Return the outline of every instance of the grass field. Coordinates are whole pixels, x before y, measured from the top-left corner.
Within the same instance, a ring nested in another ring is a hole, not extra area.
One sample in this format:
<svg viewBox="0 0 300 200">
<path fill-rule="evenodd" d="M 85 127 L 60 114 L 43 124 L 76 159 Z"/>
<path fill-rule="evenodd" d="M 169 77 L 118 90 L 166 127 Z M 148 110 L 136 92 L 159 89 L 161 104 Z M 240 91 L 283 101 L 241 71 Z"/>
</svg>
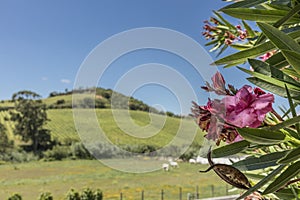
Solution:
<svg viewBox="0 0 300 200">
<path fill-rule="evenodd" d="M 55 199 L 63 199 L 70 188 L 81 190 L 82 188 L 89 187 L 94 189 L 98 188 L 103 191 L 105 200 L 118 200 L 121 192 L 123 193 L 124 200 L 135 200 L 140 199 L 141 191 L 144 190 L 145 199 L 150 200 L 155 200 L 160 199 L 161 188 L 165 191 L 164 199 L 169 200 L 178 199 L 179 192 L 179 187 L 182 187 L 183 199 L 185 199 L 188 193 L 195 193 L 196 186 L 199 186 L 199 192 L 201 198 L 212 196 L 211 186 L 214 185 L 214 196 L 226 195 L 226 184 L 221 180 L 212 172 L 205 174 L 198 173 L 198 169 L 204 169 L 208 166 L 194 165 L 187 163 L 179 163 L 179 168 L 171 170 L 167 172 L 160 170 L 153 172 L 137 174 L 121 172 L 112 169 L 105 166 L 96 160 L 79 160 L 69 161 L 45 162 L 34 162 L 14 165 L 10 164 L 0 166 L 0 199 L 6 199 L 11 194 L 16 192 L 22 195 L 24 200 L 29 200 L 36 199 L 41 192 L 51 192 Z M 120 162 L 118 159 L 113 162 Z"/>
<path fill-rule="evenodd" d="M 88 123 L 86 124 L 92 132 L 97 132 L 96 126 L 99 124 L 106 136 L 112 143 L 119 144 L 147 144 L 161 147 L 171 142 L 175 135 L 177 135 L 177 139 L 176 143 L 180 145 L 189 142 L 187 140 L 195 140 L 193 141 L 201 145 L 203 135 L 196 125 L 193 120 L 185 119 L 173 118 L 155 114 L 153 114 L 151 118 L 147 112 L 137 111 L 130 111 L 128 117 L 126 109 L 117 111 L 118 119 L 117 123 L 115 117 L 113 114 L 111 109 L 96 109 L 96 114 L 98 122 L 94 127 L 90 127 L 89 120 L 84 116 L 79 120 Z M 46 111 L 50 120 L 45 127 L 50 130 L 52 137 L 58 139 L 60 142 L 70 138 L 79 140 L 79 136 L 75 127 L 73 113 L 71 109 L 55 109 Z M 14 139 L 13 130 L 13 122 L 4 120 L 5 117 L 9 117 L 8 111 L 0 111 L 0 122 L 4 124 L 7 129 L 7 132 L 10 139 Z M 195 138 L 193 133 L 197 134 Z"/>
</svg>

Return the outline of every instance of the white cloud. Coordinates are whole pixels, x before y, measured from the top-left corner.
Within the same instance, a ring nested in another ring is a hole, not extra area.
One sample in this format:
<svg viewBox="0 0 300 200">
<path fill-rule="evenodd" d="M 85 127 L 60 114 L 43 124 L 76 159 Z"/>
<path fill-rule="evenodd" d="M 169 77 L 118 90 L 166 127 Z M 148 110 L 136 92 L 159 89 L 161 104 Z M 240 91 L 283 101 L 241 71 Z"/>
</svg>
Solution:
<svg viewBox="0 0 300 200">
<path fill-rule="evenodd" d="M 42 77 L 42 79 L 41 77 L 42 81 L 47 81 L 48 79 L 48 77 Z"/>
<path fill-rule="evenodd" d="M 71 80 L 67 79 L 61 79 L 61 82 L 65 84 L 70 84 L 71 82 Z"/>
</svg>

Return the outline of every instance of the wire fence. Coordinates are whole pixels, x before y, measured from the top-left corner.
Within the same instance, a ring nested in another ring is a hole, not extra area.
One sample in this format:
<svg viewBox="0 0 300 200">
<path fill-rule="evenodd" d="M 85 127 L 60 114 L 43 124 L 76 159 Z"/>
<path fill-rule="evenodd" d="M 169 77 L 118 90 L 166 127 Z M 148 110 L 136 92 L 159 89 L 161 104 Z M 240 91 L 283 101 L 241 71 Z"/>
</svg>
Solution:
<svg viewBox="0 0 300 200">
<path fill-rule="evenodd" d="M 120 192 L 119 200 L 129 200 L 133 199 L 138 200 L 149 200 L 153 199 L 158 200 L 195 200 L 214 197 L 213 199 L 217 199 L 217 197 L 222 196 L 229 196 L 233 194 L 236 194 L 236 192 L 232 192 L 230 188 L 229 188 L 227 184 L 225 187 L 221 186 L 210 185 L 210 186 L 203 187 L 195 186 L 193 191 L 191 188 L 186 188 L 178 187 L 178 191 L 176 193 L 172 190 L 164 189 L 153 191 L 147 191 L 143 190 L 135 192 L 135 194 L 130 194 L 125 191 Z"/>
</svg>

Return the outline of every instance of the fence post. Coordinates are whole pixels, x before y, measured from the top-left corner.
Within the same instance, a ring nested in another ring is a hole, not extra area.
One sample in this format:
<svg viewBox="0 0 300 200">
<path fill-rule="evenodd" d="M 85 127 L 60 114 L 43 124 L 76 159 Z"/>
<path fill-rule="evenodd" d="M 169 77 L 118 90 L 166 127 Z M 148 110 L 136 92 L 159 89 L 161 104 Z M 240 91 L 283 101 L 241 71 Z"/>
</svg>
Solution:
<svg viewBox="0 0 300 200">
<path fill-rule="evenodd" d="M 164 190 L 162 188 L 161 193 L 161 200 L 164 200 Z"/>
<path fill-rule="evenodd" d="M 120 200 L 124 199 L 123 198 L 123 195 L 121 191 L 120 196 Z"/>
<path fill-rule="evenodd" d="M 142 190 L 141 195 L 141 200 L 144 200 L 144 190 Z"/>
<path fill-rule="evenodd" d="M 212 197 L 214 197 L 214 185 L 211 185 Z"/>
<path fill-rule="evenodd" d="M 187 196 L 187 200 L 191 200 L 192 199 L 191 196 L 192 196 L 191 193 L 188 193 Z"/>
<path fill-rule="evenodd" d="M 199 199 L 199 186 L 197 184 L 196 189 L 196 199 Z"/>
<path fill-rule="evenodd" d="M 183 188 L 179 187 L 179 200 L 182 200 L 182 189 Z"/>
</svg>

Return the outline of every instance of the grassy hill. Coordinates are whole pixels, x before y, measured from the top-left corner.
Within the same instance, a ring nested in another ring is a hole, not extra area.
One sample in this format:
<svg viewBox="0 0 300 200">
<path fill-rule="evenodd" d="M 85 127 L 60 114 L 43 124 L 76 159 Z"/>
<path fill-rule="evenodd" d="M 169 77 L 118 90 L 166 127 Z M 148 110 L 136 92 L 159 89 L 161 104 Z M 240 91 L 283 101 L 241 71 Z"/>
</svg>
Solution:
<svg viewBox="0 0 300 200">
<path fill-rule="evenodd" d="M 184 133 L 178 136 L 178 144 L 185 144 L 187 136 L 191 136 L 197 128 L 193 120 L 189 119 L 183 119 L 159 115 L 157 114 L 152 114 L 152 121 L 154 124 L 150 127 L 147 126 L 151 121 L 149 113 L 140 111 L 130 111 L 130 118 L 124 114 L 128 112 L 125 110 L 118 111 L 119 117 L 119 123 L 116 122 L 111 109 L 96 109 L 96 113 L 99 124 L 109 140 L 113 143 L 124 145 L 137 144 L 146 144 L 161 147 L 169 143 L 177 133 L 180 127 L 184 126 L 185 128 Z M 72 140 L 81 140 L 76 130 L 74 122 L 73 113 L 71 109 L 51 109 L 47 111 L 47 113 L 50 120 L 46 126 L 51 132 L 52 137 L 63 143 Z M 0 111 L 0 122 L 4 124 L 7 129 L 9 139 L 15 139 L 13 133 L 13 122 L 4 120 L 9 116 L 9 111 Z M 198 130 L 194 142 L 200 144 L 202 140 L 203 134 Z M 157 127 L 158 132 L 157 133 L 155 131 L 155 121 L 158 122 L 166 120 L 162 127 Z M 145 131 L 150 132 L 152 128 L 155 133 L 152 137 L 145 137 Z M 139 130 L 135 128 L 139 126 Z M 122 130 L 120 127 L 121 123 Z M 137 126 L 130 127 L 134 125 Z"/>
<path fill-rule="evenodd" d="M 77 110 L 84 108 L 82 113 L 89 112 L 95 109 L 86 109 L 94 107 L 91 103 L 93 95 L 96 89 L 95 103 L 97 107 L 95 110 L 98 122 L 99 123 L 91 125 L 85 116 L 78 120 L 85 122 L 90 130 L 83 134 L 91 134 L 98 131 L 97 126 L 100 126 L 106 136 L 112 143 L 120 145 L 150 145 L 158 148 L 169 144 L 176 137 L 176 145 L 184 145 L 191 142 L 197 133 L 194 143 L 201 144 L 203 135 L 197 128 L 193 120 L 167 116 L 152 108 L 141 101 L 131 97 L 127 97 L 119 93 L 114 93 L 117 97 L 115 101 L 118 109 L 111 109 L 111 104 L 110 102 L 113 97 L 113 91 L 109 89 L 98 88 L 58 93 L 56 92 L 50 93 L 49 97 L 42 100 L 49 108 L 47 112 L 49 121 L 45 127 L 51 131 L 52 138 L 62 143 L 66 143 L 70 141 L 79 141 L 84 135 L 79 136 L 75 126 L 72 108 L 72 95 L 79 94 L 79 98 L 77 98 Z M 14 108 L 14 103 L 10 101 L 0 101 L 0 122 L 6 127 L 9 139 L 14 140 L 16 144 L 20 143 L 13 133 L 14 125 L 12 121 L 4 120 L 9 118 L 9 112 Z M 127 105 L 130 108 L 125 109 Z M 129 115 L 127 109 L 130 109 Z M 93 138 L 87 138 L 93 141 Z M 194 130 L 198 130 L 196 134 Z M 148 113 L 151 109 L 151 114 Z"/>
</svg>

